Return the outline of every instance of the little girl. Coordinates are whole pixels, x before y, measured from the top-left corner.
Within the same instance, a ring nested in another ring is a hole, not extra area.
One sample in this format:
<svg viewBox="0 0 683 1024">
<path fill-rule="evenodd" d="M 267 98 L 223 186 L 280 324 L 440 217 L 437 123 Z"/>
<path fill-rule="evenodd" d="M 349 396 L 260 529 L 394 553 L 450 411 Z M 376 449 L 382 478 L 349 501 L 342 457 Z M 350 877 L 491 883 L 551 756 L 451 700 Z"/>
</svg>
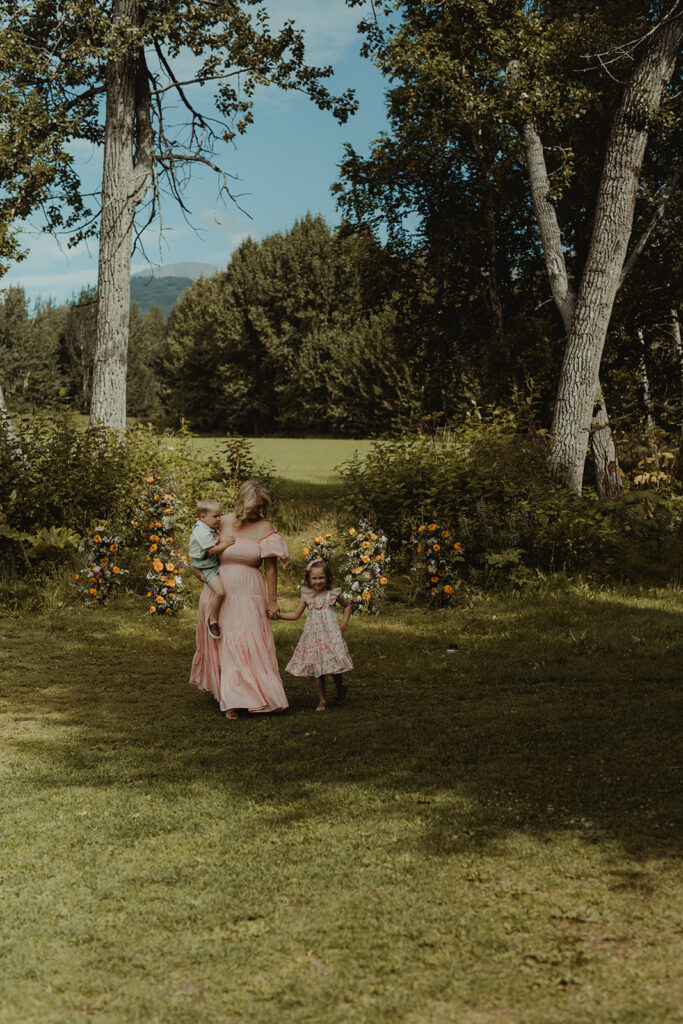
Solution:
<svg viewBox="0 0 683 1024">
<path fill-rule="evenodd" d="M 332 580 L 329 566 L 321 559 L 313 559 L 306 567 L 304 585 L 301 592 L 301 601 L 293 612 L 278 614 L 281 620 L 298 620 L 307 606 L 308 612 L 305 627 L 292 657 L 286 667 L 286 671 L 295 676 L 314 676 L 319 700 L 316 711 L 324 711 L 326 707 L 325 674 L 331 674 L 336 688 L 335 706 L 342 706 L 348 689 L 342 682 L 342 673 L 354 669 L 343 634 L 350 618 L 352 607 L 351 602 L 341 594 L 341 587 L 332 588 Z M 340 626 L 334 607 L 337 602 L 345 609 Z"/>
</svg>

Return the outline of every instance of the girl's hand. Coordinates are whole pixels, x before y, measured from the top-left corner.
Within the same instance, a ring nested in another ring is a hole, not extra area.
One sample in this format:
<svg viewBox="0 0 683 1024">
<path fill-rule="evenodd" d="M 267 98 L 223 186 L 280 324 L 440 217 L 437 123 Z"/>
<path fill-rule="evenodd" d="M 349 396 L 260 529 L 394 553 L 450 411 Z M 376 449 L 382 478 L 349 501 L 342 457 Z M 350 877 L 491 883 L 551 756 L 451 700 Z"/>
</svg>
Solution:
<svg viewBox="0 0 683 1024">
<path fill-rule="evenodd" d="M 280 616 L 280 610 L 279 606 L 277 602 L 268 602 L 267 607 L 267 611 L 268 617 L 272 620 L 277 620 Z"/>
</svg>

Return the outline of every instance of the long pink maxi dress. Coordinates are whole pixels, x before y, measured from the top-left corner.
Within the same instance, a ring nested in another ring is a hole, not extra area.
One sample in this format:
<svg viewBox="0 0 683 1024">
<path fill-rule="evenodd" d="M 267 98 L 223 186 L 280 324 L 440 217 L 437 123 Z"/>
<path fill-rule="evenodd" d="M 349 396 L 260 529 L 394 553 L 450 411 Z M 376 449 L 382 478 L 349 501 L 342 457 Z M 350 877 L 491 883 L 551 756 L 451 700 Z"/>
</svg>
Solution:
<svg viewBox="0 0 683 1024">
<path fill-rule="evenodd" d="M 222 711 L 245 708 L 254 713 L 285 710 L 288 704 L 278 667 L 272 628 L 268 617 L 265 582 L 259 567 L 264 557 L 275 556 L 285 562 L 290 556 L 283 539 L 274 530 L 261 539 L 241 538 L 237 530 L 235 543 L 221 553 L 219 571 L 226 593 L 219 615 L 221 638 L 216 640 L 209 636 L 207 627 L 208 607 L 211 591 L 205 586 L 199 599 L 196 650 L 191 669 L 190 683 L 214 695 Z M 228 524 L 222 527 L 223 532 L 231 532 Z"/>
</svg>

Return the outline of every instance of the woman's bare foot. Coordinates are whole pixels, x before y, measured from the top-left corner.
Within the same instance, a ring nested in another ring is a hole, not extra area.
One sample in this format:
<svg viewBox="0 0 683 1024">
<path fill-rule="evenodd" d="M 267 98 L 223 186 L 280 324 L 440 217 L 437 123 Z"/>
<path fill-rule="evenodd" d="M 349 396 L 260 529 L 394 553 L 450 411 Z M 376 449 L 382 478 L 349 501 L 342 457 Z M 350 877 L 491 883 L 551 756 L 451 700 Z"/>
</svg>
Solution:
<svg viewBox="0 0 683 1024">
<path fill-rule="evenodd" d="M 315 710 L 318 712 L 325 711 L 327 706 L 325 701 L 321 701 L 318 705 Z"/>
<path fill-rule="evenodd" d="M 228 709 L 225 713 L 227 718 L 230 720 L 236 720 L 240 717 L 235 709 Z"/>
</svg>

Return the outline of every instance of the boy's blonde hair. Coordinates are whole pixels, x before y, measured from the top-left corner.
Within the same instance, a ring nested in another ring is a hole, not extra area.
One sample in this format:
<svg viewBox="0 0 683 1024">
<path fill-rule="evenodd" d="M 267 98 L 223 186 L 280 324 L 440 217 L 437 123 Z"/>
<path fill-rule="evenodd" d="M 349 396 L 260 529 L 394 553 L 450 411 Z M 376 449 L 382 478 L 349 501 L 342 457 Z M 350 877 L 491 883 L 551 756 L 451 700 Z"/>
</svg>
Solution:
<svg viewBox="0 0 683 1024">
<path fill-rule="evenodd" d="M 244 522 L 249 513 L 258 505 L 264 503 L 269 507 L 272 502 L 270 495 L 263 485 L 257 480 L 251 479 L 244 482 L 241 486 L 238 492 L 235 504 L 234 513 L 236 521 L 240 523 Z"/>
<path fill-rule="evenodd" d="M 202 499 L 197 503 L 196 510 L 198 517 L 205 515 L 216 509 L 220 510 L 221 508 L 220 503 L 212 499 Z"/>
</svg>

